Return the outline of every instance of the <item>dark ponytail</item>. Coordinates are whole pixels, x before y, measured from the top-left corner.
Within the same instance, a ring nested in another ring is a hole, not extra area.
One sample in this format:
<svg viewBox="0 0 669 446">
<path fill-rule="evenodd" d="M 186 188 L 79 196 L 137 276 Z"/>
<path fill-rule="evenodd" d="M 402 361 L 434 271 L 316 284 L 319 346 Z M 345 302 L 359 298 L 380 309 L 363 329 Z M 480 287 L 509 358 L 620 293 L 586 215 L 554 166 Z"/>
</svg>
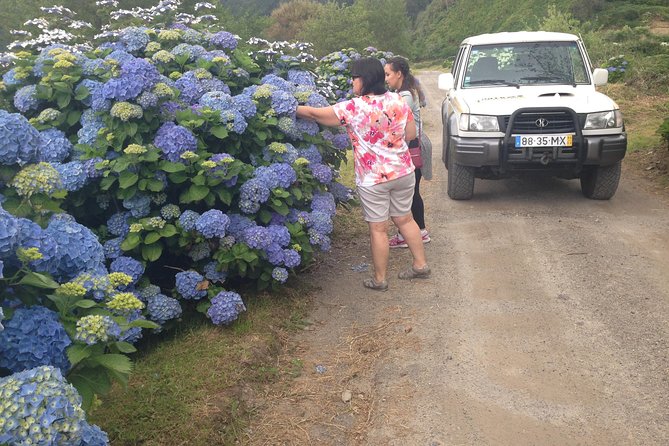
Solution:
<svg viewBox="0 0 669 446">
<path fill-rule="evenodd" d="M 413 75 L 410 69 L 408 60 L 400 56 L 395 56 L 388 59 L 386 63 L 392 66 L 392 71 L 401 72 L 403 76 L 403 82 L 400 88 L 400 91 L 410 91 L 413 97 L 419 99 L 420 106 L 425 106 L 426 102 L 424 92 L 418 80 Z"/>
</svg>

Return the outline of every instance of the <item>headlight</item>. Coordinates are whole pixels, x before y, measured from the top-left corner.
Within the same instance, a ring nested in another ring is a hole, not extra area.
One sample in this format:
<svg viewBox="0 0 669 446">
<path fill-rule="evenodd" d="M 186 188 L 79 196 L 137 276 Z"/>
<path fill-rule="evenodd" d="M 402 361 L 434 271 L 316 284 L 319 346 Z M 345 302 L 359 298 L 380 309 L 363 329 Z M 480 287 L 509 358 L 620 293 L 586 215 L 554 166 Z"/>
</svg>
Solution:
<svg viewBox="0 0 669 446">
<path fill-rule="evenodd" d="M 584 130 L 614 128 L 623 127 L 623 122 L 622 113 L 618 110 L 611 110 L 611 111 L 592 113 L 588 114 L 585 121 Z"/>
<path fill-rule="evenodd" d="M 496 116 L 480 115 L 465 114 L 460 115 L 459 124 L 459 129 L 463 131 L 492 132 L 499 132 L 499 124 Z"/>
</svg>

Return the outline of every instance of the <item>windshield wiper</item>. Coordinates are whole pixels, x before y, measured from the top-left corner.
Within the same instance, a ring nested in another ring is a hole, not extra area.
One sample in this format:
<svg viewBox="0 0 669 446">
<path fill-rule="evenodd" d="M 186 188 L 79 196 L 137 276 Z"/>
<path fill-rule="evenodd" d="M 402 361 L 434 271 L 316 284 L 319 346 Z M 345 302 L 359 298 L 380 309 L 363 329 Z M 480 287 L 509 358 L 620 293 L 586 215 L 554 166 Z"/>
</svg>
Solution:
<svg viewBox="0 0 669 446">
<path fill-rule="evenodd" d="M 499 79 L 481 79 L 483 80 L 478 80 L 470 81 L 469 83 L 470 85 L 481 84 L 502 84 L 508 86 L 519 88 L 521 86 L 517 83 Z"/>
</svg>

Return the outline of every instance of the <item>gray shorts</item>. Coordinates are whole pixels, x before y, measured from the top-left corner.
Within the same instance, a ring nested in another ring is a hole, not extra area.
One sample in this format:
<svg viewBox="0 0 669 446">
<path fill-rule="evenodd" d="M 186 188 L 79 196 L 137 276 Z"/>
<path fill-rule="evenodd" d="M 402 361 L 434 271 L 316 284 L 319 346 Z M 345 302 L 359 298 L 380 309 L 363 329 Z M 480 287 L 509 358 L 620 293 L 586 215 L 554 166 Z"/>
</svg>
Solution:
<svg viewBox="0 0 669 446">
<path fill-rule="evenodd" d="M 357 190 L 362 206 L 364 218 L 368 222 L 382 222 L 388 220 L 389 217 L 399 217 L 410 213 L 413 199 L 415 182 L 415 175 L 412 171 L 411 173 L 402 177 L 389 181 L 370 186 L 358 186 Z"/>
</svg>

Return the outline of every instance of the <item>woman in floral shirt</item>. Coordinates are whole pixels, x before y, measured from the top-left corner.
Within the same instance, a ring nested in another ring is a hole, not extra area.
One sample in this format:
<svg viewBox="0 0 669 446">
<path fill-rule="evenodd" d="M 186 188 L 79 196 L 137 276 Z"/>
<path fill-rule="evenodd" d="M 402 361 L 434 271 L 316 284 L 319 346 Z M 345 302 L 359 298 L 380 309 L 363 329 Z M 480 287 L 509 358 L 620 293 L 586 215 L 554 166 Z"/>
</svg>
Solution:
<svg viewBox="0 0 669 446">
<path fill-rule="evenodd" d="M 388 287 L 386 278 L 389 254 L 388 235 L 388 218 L 391 218 L 405 238 L 413 257 L 412 267 L 397 276 L 402 279 L 427 278 L 430 274 L 419 229 L 411 214 L 411 206 L 415 183 L 414 168 L 406 143 L 416 137 L 416 129 L 411 110 L 398 94 L 386 91 L 384 69 L 380 61 L 374 58 L 364 58 L 353 61 L 351 67 L 353 91 L 356 97 L 329 107 L 321 108 L 302 106 L 297 107 L 297 117 L 310 119 L 327 126 L 346 126 L 353 148 L 357 190 L 362 206 L 365 219 L 369 223 L 374 276 L 363 281 L 364 287 L 385 292 Z"/>
</svg>

